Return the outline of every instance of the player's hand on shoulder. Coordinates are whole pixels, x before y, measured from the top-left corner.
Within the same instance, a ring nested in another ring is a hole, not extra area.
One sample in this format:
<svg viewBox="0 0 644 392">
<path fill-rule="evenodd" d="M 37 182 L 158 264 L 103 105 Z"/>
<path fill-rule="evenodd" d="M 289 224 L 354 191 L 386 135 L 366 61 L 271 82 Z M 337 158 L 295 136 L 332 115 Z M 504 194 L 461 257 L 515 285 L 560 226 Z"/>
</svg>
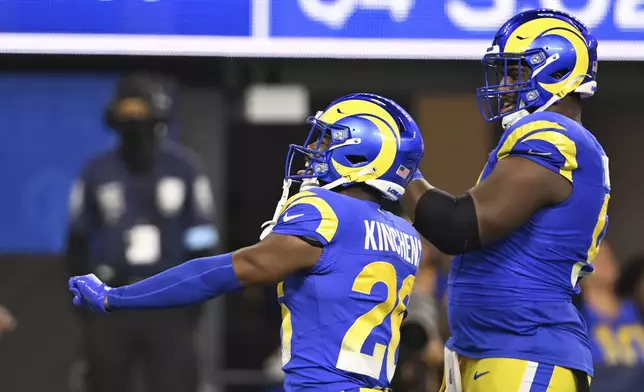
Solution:
<svg viewBox="0 0 644 392">
<path fill-rule="evenodd" d="M 420 170 L 421 169 L 417 169 L 412 176 L 410 180 L 410 184 L 412 181 L 419 180 L 424 180 L 424 177 Z"/>
<path fill-rule="evenodd" d="M 410 181 L 407 185 L 403 196 L 400 201 L 403 208 L 404 213 L 413 221 L 415 217 L 415 210 L 418 202 L 425 193 L 433 187 L 427 182 L 419 169 L 418 168 L 411 177 Z"/>
<path fill-rule="evenodd" d="M 69 279 L 69 290 L 74 295 L 73 300 L 74 305 L 81 307 L 85 307 L 95 312 L 107 312 L 105 304 L 107 294 L 111 288 L 104 283 L 93 274 L 89 274 L 81 276 L 75 276 Z"/>
</svg>

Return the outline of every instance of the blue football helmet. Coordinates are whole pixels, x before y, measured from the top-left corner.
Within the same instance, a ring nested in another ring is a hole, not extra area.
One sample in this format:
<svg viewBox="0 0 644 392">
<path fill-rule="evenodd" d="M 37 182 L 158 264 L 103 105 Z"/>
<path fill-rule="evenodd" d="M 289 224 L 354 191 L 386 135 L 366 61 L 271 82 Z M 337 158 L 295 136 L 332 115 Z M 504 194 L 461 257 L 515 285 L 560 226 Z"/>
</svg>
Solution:
<svg viewBox="0 0 644 392">
<path fill-rule="evenodd" d="M 381 192 L 385 198 L 396 201 L 402 196 L 424 153 L 424 146 L 422 136 L 416 123 L 408 113 L 394 101 L 374 94 L 358 93 L 342 97 L 334 101 L 324 111 L 306 120 L 313 126 L 303 145 L 291 144 L 286 161 L 285 178 L 296 182 L 313 183 L 327 189 L 333 189 L 357 183 L 363 183 Z"/>
<path fill-rule="evenodd" d="M 401 197 L 416 170 L 424 153 L 424 144 L 419 128 L 411 116 L 401 107 L 392 100 L 374 94 L 357 93 L 342 97 L 332 102 L 326 109 L 307 119 L 307 123 L 313 125 L 303 145 L 291 144 L 287 155 L 282 195 L 271 220 L 264 223 L 260 239 L 265 238 L 272 230 L 288 198 L 291 184 L 301 182 L 300 191 L 313 187 L 321 187 L 327 189 L 335 189 L 358 183 L 363 183 L 379 191 L 387 199 L 395 201 Z"/>
<path fill-rule="evenodd" d="M 522 117 L 532 112 L 545 110 L 569 94 L 576 93 L 585 98 L 594 95 L 597 85 L 596 81 L 597 69 L 597 41 L 586 26 L 574 17 L 564 12 L 548 9 L 538 9 L 520 13 L 509 20 L 498 31 L 491 46 L 487 51 L 482 61 L 486 69 L 486 86 L 476 90 L 481 114 L 488 122 L 503 118 L 503 126 L 507 128 Z"/>
</svg>

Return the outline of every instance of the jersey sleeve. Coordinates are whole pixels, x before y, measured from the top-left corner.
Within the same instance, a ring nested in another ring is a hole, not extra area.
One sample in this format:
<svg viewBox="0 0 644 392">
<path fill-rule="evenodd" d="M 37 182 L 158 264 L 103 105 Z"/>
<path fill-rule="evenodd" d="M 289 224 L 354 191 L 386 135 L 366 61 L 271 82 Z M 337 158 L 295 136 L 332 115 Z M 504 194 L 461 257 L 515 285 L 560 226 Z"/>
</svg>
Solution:
<svg viewBox="0 0 644 392">
<path fill-rule="evenodd" d="M 272 231 L 274 233 L 302 237 L 313 240 L 323 246 L 329 245 L 335 237 L 338 227 L 338 218 L 335 212 L 323 195 L 312 191 L 305 191 L 297 194 L 289 199 L 280 215 L 276 224 Z"/>
<path fill-rule="evenodd" d="M 573 181 L 573 172 L 578 168 L 577 157 L 577 146 L 572 136 L 564 127 L 557 123 L 543 120 L 538 120 L 519 126 L 510 132 L 497 152 L 497 160 L 499 161 L 509 156 L 518 156 L 528 159 L 561 175 L 571 182 Z"/>
</svg>

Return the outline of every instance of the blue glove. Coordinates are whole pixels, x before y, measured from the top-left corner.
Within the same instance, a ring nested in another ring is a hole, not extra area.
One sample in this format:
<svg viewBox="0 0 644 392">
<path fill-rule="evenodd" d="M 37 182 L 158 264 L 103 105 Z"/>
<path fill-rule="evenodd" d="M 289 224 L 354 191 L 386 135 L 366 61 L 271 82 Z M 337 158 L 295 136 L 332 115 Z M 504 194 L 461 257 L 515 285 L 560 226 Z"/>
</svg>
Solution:
<svg viewBox="0 0 644 392">
<path fill-rule="evenodd" d="M 93 274 L 87 274 L 89 275 L 76 276 L 69 279 L 69 288 L 74 296 L 73 301 L 74 305 L 81 307 L 86 307 L 96 312 L 106 313 L 105 304 L 105 299 L 111 288 L 101 281 Z"/>
<path fill-rule="evenodd" d="M 420 179 L 424 179 L 424 177 L 420 171 L 420 169 L 417 169 L 415 173 L 412 176 L 409 182 Z"/>
</svg>

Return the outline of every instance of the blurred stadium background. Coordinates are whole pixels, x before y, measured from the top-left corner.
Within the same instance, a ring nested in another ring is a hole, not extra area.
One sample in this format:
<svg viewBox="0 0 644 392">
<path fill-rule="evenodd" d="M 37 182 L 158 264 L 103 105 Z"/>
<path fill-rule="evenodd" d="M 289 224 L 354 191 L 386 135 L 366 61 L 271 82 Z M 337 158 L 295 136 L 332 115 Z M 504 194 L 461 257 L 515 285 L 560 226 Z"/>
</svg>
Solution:
<svg viewBox="0 0 644 392">
<path fill-rule="evenodd" d="M 644 2 L 621 0 L 496 0 L 492 1 L 440 0 L 127 0 L 46 1 L 4 0 L 0 2 L 0 303 L 17 322 L 13 331 L 0 334 L 0 392 L 74 392 L 86 390 L 82 327 L 71 306 L 64 257 L 68 219 L 68 202 L 71 185 L 91 158 L 115 145 L 116 137 L 104 122 L 104 113 L 120 77 L 132 71 L 147 70 L 171 76 L 175 85 L 168 137 L 198 153 L 211 184 L 217 210 L 213 222 L 222 236 L 218 251 L 230 251 L 257 241 L 261 223 L 270 218 L 281 191 L 284 159 L 289 143 L 302 142 L 308 130 L 303 120 L 335 98 L 351 92 L 371 92 L 391 97 L 410 111 L 424 131 L 426 148 L 422 171 L 433 184 L 452 192 L 466 191 L 475 181 L 501 130 L 481 119 L 473 91 L 484 82 L 480 58 L 500 24 L 521 9 L 543 6 L 568 10 L 588 24 L 600 40 L 598 95 L 584 103 L 584 123 L 602 143 L 610 159 L 613 192 L 607 238 L 613 252 L 601 254 L 601 266 L 615 264 L 616 273 L 587 283 L 598 306 L 625 299 L 612 296 L 613 286 L 621 287 L 624 297 L 644 297 L 640 254 L 644 253 L 644 111 L 641 104 L 644 87 Z M 275 354 L 279 344 L 279 308 L 273 287 L 251 289 L 210 302 L 202 313 L 196 338 L 202 391 L 279 391 L 280 373 Z M 413 328 L 407 329 L 407 348 L 397 372 L 397 391 L 434 391 L 441 374 L 442 342 L 449 334 L 442 310 L 445 266 L 450 260 L 436 252 L 430 255 L 415 289 L 421 334 Z M 623 328 L 619 324 L 597 338 L 603 354 L 595 359 L 600 369 L 595 390 L 617 392 L 620 380 L 644 373 L 644 327 L 636 321 Z M 630 391 L 642 390 L 642 378 L 632 382 Z"/>
</svg>

